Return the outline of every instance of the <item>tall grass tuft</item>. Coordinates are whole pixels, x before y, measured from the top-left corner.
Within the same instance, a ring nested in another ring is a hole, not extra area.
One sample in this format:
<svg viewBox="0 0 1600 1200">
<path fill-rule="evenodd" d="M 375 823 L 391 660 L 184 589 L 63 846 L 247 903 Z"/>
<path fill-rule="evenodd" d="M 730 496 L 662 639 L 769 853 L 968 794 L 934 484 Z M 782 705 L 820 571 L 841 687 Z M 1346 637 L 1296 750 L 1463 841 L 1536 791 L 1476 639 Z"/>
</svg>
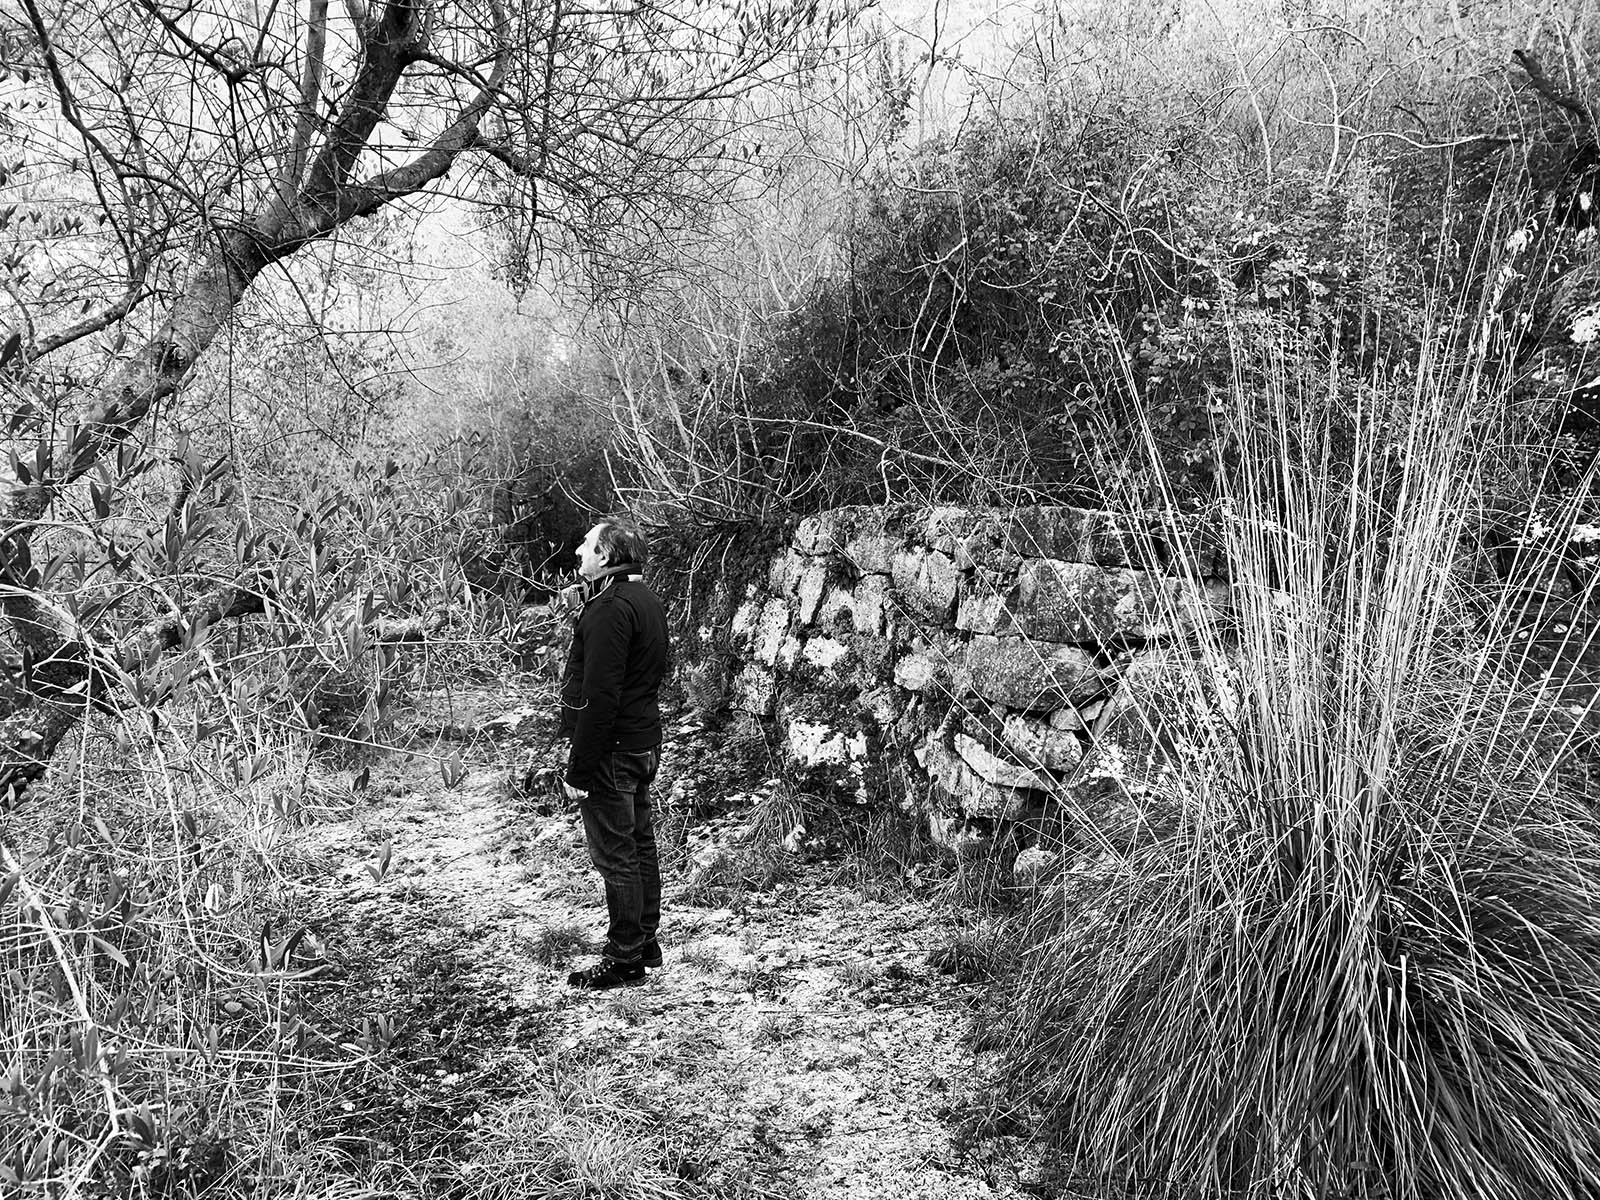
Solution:
<svg viewBox="0 0 1600 1200">
<path fill-rule="evenodd" d="M 1479 313 L 1451 313 L 1410 368 L 1352 376 L 1287 348 L 1280 332 L 1238 346 L 1234 380 L 1216 405 L 1228 463 L 1221 482 L 1221 540 L 1232 600 L 1201 619 L 1184 651 L 1168 655 L 1164 717 L 1145 731 L 1165 746 L 1160 768 L 1133 782 L 1164 815 L 1144 841 L 1119 854 L 1086 907 L 1099 913 L 1093 929 L 1056 894 L 1028 918 L 1009 1031 L 1011 1092 L 1041 1106 L 1075 1170 L 1128 1193 L 1216 1197 L 1574 1198 L 1600 1196 L 1600 827 L 1566 769 L 1579 728 L 1528 650 L 1526 594 L 1473 582 L 1461 568 L 1493 505 L 1520 472 L 1510 380 L 1495 368 Z M 1179 527 L 1169 547 L 1179 568 L 1201 577 L 1209 548 Z"/>
<path fill-rule="evenodd" d="M 482 1132 L 474 1169 L 477 1178 L 470 1194 L 476 1200 L 582 1200 L 587 1197 L 605 1197 L 617 1200 L 668 1200 L 681 1194 L 679 1178 L 669 1164 L 673 1152 L 661 1134 L 659 1118 L 637 1105 L 630 1086 L 609 1069 L 594 1064 L 577 1067 L 556 1065 L 546 1078 L 529 1079 L 525 1096 L 498 1113 Z"/>
</svg>

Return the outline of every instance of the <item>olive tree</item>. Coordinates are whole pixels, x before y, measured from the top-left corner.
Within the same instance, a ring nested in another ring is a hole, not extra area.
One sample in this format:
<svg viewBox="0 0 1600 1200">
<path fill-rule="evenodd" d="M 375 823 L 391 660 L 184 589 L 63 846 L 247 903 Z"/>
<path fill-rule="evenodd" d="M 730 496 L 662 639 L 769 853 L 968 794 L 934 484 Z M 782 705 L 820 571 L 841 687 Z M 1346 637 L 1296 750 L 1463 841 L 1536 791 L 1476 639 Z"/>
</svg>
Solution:
<svg viewBox="0 0 1600 1200">
<path fill-rule="evenodd" d="M 378 214 L 445 190 L 505 215 L 527 245 L 553 234 L 615 279 L 615 249 L 636 247 L 716 196 L 751 150 L 740 142 L 740 97 L 794 78 L 823 61 L 845 16 L 804 0 L 307 0 L 0 0 L 0 145 L 0 270 L 11 316 L 0 319 L 0 397 L 13 449 L 0 503 L 0 616 L 9 645 L 9 683 L 0 702 L 0 798 L 12 802 L 43 773 L 62 738 L 88 711 L 151 695 L 142 683 L 168 650 L 193 645 L 218 623 L 271 604 L 271 566 L 247 528 L 237 530 L 228 564 L 163 592 L 163 606 L 138 604 L 130 554 L 111 534 L 122 480 L 139 466 L 136 449 L 268 271 L 292 271 L 298 253 Z M 181 467 L 166 529 L 150 535 L 155 549 L 216 529 L 206 505 L 221 472 L 190 457 Z"/>
</svg>

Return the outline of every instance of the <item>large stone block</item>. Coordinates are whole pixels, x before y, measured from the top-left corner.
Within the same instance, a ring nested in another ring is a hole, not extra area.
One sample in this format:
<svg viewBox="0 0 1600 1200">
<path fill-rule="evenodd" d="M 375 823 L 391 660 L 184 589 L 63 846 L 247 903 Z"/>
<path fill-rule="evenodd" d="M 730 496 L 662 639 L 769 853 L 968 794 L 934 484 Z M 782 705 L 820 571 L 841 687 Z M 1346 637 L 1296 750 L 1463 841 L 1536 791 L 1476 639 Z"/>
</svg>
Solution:
<svg viewBox="0 0 1600 1200">
<path fill-rule="evenodd" d="M 1061 871 L 1062 855 L 1035 845 L 1021 851 L 1014 861 L 1012 869 L 1014 883 L 1017 887 L 1035 889 L 1043 886 Z"/>
<path fill-rule="evenodd" d="M 964 582 L 959 599 L 955 624 L 958 629 L 971 633 L 992 634 L 1014 628 L 1005 596 L 995 589 L 991 581 L 981 574 Z"/>
<path fill-rule="evenodd" d="M 1081 527 L 1088 510 L 1063 506 L 1043 506 L 1006 512 L 1001 519 L 1000 542 L 1023 558 L 1052 558 L 1077 561 L 1082 536 Z"/>
<path fill-rule="evenodd" d="M 801 652 L 800 659 L 826 676 L 837 677 L 841 674 L 841 663 L 849 656 L 850 650 L 848 644 L 827 636 L 817 636 L 809 639 Z"/>
<path fill-rule="evenodd" d="M 824 765 L 846 765 L 865 756 L 866 747 L 864 734 L 849 732 L 827 724 L 794 718 L 788 722 L 785 732 L 787 749 L 796 762 L 805 767 L 814 767 Z"/>
<path fill-rule="evenodd" d="M 1022 638 L 974 637 L 967 646 L 963 681 L 974 693 L 994 703 L 1022 711 L 1049 712 L 1071 704 L 1100 698 L 1109 688 L 1114 679 L 1095 664 L 1094 658 L 1082 648 Z"/>
<path fill-rule="evenodd" d="M 916 550 L 897 553 L 891 563 L 891 573 L 898 598 L 916 615 L 942 625 L 949 621 L 957 599 L 958 576 L 954 563 L 948 556 L 937 550 Z"/>
<path fill-rule="evenodd" d="M 1015 572 L 1022 560 L 1007 540 L 1005 523 L 1001 513 L 988 511 L 974 517 L 965 534 L 957 540 L 957 551 L 953 557 L 960 570 L 978 570 L 1008 576 Z"/>
<path fill-rule="evenodd" d="M 945 657 L 930 651 L 915 651 L 906 655 L 896 662 L 893 669 L 894 682 L 900 687 L 916 693 L 938 693 L 950 689 L 952 676 L 949 664 Z"/>
<path fill-rule="evenodd" d="M 957 732 L 953 739 L 955 749 L 965 764 L 984 781 L 997 786 L 1013 788 L 1047 788 L 1050 784 L 1048 777 L 1022 764 L 992 752 L 979 741 L 968 734 Z"/>
<path fill-rule="evenodd" d="M 797 618 L 802 625 L 809 625 L 814 619 L 827 590 L 828 582 L 828 565 L 826 559 L 813 559 L 806 562 L 795 590 L 798 601 Z"/>
<path fill-rule="evenodd" d="M 782 597 L 793 595 L 806 567 L 808 559 L 792 549 L 785 549 L 782 553 L 774 557 L 768 571 L 768 583 L 773 594 Z"/>
<path fill-rule="evenodd" d="M 1015 819 L 1031 814 L 1042 804 L 1042 796 L 1032 789 L 995 784 L 985 779 L 954 749 L 945 745 L 936 733 L 914 751 L 914 756 L 927 774 L 936 800 L 955 808 L 967 816 L 1000 819 Z"/>
<path fill-rule="evenodd" d="M 748 617 L 742 622 L 737 614 L 733 624 L 734 648 L 748 653 L 754 661 L 770 667 L 776 662 L 778 652 L 788 631 L 790 615 L 787 603 L 776 597 L 768 597 L 754 613 L 753 617 Z M 746 613 L 742 607 L 740 613 Z"/>
<path fill-rule="evenodd" d="M 752 663 L 746 665 L 734 679 L 731 690 L 731 706 L 737 710 L 763 717 L 772 716 L 776 691 L 776 676 L 770 668 Z"/>
<path fill-rule="evenodd" d="M 754 631 L 761 613 L 762 601 L 752 587 L 751 594 L 735 611 L 731 619 L 729 629 L 729 645 L 734 652 L 741 655 L 748 653 L 754 640 Z"/>
<path fill-rule="evenodd" d="M 1012 570 L 1022 558 L 1051 558 L 1110 567 L 1134 566 L 1153 570 L 1170 561 L 1178 550 L 1192 573 L 1221 574 L 1214 566 L 1221 543 L 1216 531 L 1197 518 L 1184 517 L 1181 522 L 1169 514 L 1123 512 L 1067 506 L 1041 506 L 1009 508 L 945 507 L 923 509 L 906 525 L 918 543 L 944 550 L 963 571 L 975 566 Z"/>
<path fill-rule="evenodd" d="M 1076 827 L 1078 840 L 1123 854 L 1158 835 L 1162 826 L 1151 818 L 1167 811 L 1152 792 L 1143 768 L 1132 763 L 1124 747 L 1116 742 L 1102 742 L 1087 749 L 1084 762 L 1058 797 L 1061 813 Z"/>
<path fill-rule="evenodd" d="M 955 559 L 959 568 L 964 571 L 971 570 L 985 571 L 1004 576 L 1012 576 L 1023 562 L 1022 557 L 1004 548 L 996 541 L 980 533 L 971 536 L 959 545 Z"/>
<path fill-rule="evenodd" d="M 1069 644 L 1096 645 L 1166 636 L 1193 627 L 1215 598 L 1211 592 L 1170 577 L 1137 570 L 1047 559 L 1024 563 L 1007 604 L 1011 627 L 1030 637 Z"/>
<path fill-rule="evenodd" d="M 805 644 L 805 639 L 792 629 L 786 635 L 778 651 L 776 666 L 781 671 L 792 671 L 800 660 L 800 656 Z"/>
<path fill-rule="evenodd" d="M 1178 646 L 1153 646 L 1128 655 L 1120 673 L 1118 685 L 1105 704 L 1106 711 L 1100 720 L 1102 740 L 1118 740 L 1138 748 L 1139 754 L 1152 761 L 1160 744 L 1168 749 L 1187 738 L 1196 710 L 1196 696 L 1205 695 L 1208 715 L 1237 713 L 1238 699 L 1236 687 L 1225 666 L 1219 670 L 1192 651 Z"/>
<path fill-rule="evenodd" d="M 803 555 L 825 555 L 839 552 L 853 532 L 860 513 L 858 509 L 850 507 L 825 511 L 805 517 L 797 525 L 791 537 L 791 546 Z"/>
<path fill-rule="evenodd" d="M 1049 714 L 1048 721 L 1051 728 L 1058 731 L 1084 731 L 1092 728 L 1108 701 L 1093 701 L 1086 704 L 1065 707 Z"/>
<path fill-rule="evenodd" d="M 1076 767 L 1083 757 L 1083 744 L 1075 730 L 1056 727 L 1053 713 L 1051 719 L 1033 718 L 1016 712 L 1006 716 L 1003 723 L 1003 738 L 1021 763 L 1049 771 L 1066 771 Z M 1072 714 L 1075 710 L 1069 708 L 1058 711 Z"/>
<path fill-rule="evenodd" d="M 855 587 L 852 611 L 853 627 L 857 633 L 883 637 L 887 629 L 890 600 L 889 581 L 879 575 L 867 575 Z"/>
<path fill-rule="evenodd" d="M 843 557 L 861 574 L 890 574 L 897 556 L 904 552 L 906 544 L 903 536 L 887 533 L 880 529 L 866 529 L 852 537 L 844 546 L 842 552 Z"/>
<path fill-rule="evenodd" d="M 1178 787 L 1172 773 L 1197 760 L 1213 713 L 1196 708 L 1196 695 L 1216 690 L 1203 681 L 1198 688 L 1194 673 L 1208 668 L 1179 649 L 1143 651 L 1129 663 L 1095 741 L 1061 797 L 1065 808 L 1112 848 L 1124 851 L 1148 839 L 1167 836 L 1179 816 Z"/>
<path fill-rule="evenodd" d="M 922 545 L 936 546 L 942 541 L 959 541 L 967 536 L 985 511 L 959 506 L 936 506 L 921 511 L 917 532 Z"/>
<path fill-rule="evenodd" d="M 1025 559 L 1043 558 L 1113 567 L 1126 566 L 1146 562 L 1151 554 L 1159 553 L 1159 544 L 1146 522 L 1120 513 L 1063 506 L 1041 506 L 1014 510 L 1007 521 L 1003 544 Z"/>
<path fill-rule="evenodd" d="M 814 623 L 818 628 L 831 631 L 854 629 L 856 597 L 851 589 L 835 586 L 828 588 L 815 613 Z"/>
</svg>

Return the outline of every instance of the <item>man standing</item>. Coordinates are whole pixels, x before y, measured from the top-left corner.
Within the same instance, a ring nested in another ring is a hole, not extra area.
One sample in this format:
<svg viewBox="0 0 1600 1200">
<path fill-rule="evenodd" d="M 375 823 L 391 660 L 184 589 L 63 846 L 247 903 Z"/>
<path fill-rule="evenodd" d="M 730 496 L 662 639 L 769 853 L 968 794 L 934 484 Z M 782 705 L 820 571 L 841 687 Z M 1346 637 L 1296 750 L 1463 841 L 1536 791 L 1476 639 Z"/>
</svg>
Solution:
<svg viewBox="0 0 1600 1200">
<path fill-rule="evenodd" d="M 603 990 L 643 980 L 647 967 L 659 967 L 660 877 L 648 790 L 658 771 L 662 736 L 658 692 L 668 663 L 668 631 L 663 605 L 642 580 L 647 550 L 643 535 L 630 523 L 607 519 L 591 528 L 577 549 L 581 606 L 561 687 L 562 731 L 572 739 L 563 791 L 580 806 L 591 861 L 604 880 L 608 919 L 607 938 L 600 963 L 569 975 L 571 986 Z"/>
</svg>

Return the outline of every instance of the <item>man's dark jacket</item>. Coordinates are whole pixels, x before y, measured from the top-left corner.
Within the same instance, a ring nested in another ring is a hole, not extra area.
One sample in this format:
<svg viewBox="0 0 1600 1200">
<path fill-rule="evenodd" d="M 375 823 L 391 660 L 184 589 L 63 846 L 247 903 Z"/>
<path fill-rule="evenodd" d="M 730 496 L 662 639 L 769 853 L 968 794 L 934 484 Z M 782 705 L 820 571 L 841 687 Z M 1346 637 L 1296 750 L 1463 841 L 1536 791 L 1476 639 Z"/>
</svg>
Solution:
<svg viewBox="0 0 1600 1200">
<path fill-rule="evenodd" d="M 639 579 L 636 567 L 598 581 L 599 587 L 580 612 L 562 681 L 562 731 L 572 739 L 565 781 L 574 788 L 589 791 L 600 757 L 614 751 L 642 751 L 660 746 L 662 738 L 658 691 L 668 665 L 668 632 L 665 612 L 657 596 Z"/>
</svg>

